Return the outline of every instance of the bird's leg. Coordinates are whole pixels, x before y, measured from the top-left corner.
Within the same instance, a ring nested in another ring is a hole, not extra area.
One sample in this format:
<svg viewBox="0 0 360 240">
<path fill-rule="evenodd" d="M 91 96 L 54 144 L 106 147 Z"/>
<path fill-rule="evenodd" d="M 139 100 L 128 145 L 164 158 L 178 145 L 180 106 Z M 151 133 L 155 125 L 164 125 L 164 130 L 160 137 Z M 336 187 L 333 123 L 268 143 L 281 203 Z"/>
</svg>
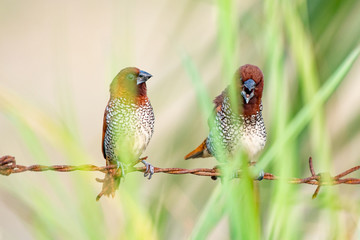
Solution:
<svg viewBox="0 0 360 240">
<path fill-rule="evenodd" d="M 124 178 L 125 178 L 125 166 L 122 162 L 118 161 L 116 163 L 117 167 L 116 171 L 118 171 L 120 167 L 121 171 L 121 176 L 119 177 Z"/>
<path fill-rule="evenodd" d="M 149 163 L 145 161 L 148 157 L 146 156 L 147 157 L 139 158 L 138 161 L 133 165 L 135 165 L 140 162 L 142 162 L 145 166 L 146 168 L 144 172 L 144 177 L 150 176 L 148 177 L 149 181 L 154 173 L 154 167 Z"/>
</svg>

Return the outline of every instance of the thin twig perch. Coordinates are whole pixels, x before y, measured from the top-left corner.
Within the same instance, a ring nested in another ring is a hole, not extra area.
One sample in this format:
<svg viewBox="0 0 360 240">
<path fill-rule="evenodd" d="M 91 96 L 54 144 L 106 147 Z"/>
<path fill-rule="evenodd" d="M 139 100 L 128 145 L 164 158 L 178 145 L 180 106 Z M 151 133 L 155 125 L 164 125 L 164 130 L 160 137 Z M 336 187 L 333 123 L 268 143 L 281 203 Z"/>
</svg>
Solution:
<svg viewBox="0 0 360 240">
<path fill-rule="evenodd" d="M 76 166 L 66 165 L 53 165 L 49 166 L 41 165 L 37 165 L 25 166 L 16 164 L 15 158 L 11 156 L 0 157 L 0 174 L 6 176 L 16 173 L 20 173 L 28 171 L 38 172 L 47 171 L 67 172 L 78 171 L 99 171 L 104 173 L 118 167 L 115 165 L 103 166 L 101 167 L 89 164 Z M 360 166 L 356 166 L 345 171 L 333 177 L 328 173 L 323 173 L 315 174 L 312 159 L 310 156 L 309 161 L 309 167 L 311 176 L 306 178 L 295 178 L 285 179 L 288 183 L 295 184 L 305 184 L 316 185 L 318 186 L 313 195 L 313 199 L 317 196 L 321 186 L 329 186 L 341 184 L 360 184 L 360 178 L 343 178 L 346 176 L 360 169 Z M 207 168 L 188 169 L 180 168 L 164 168 L 154 167 L 154 173 L 179 174 L 191 174 L 201 176 L 209 176 L 216 179 L 216 177 L 221 177 L 219 169 L 215 167 L 211 169 Z M 263 179 L 268 180 L 279 180 L 282 179 L 270 173 L 265 173 Z M 144 167 L 133 167 L 128 172 L 143 172 L 147 169 Z"/>
</svg>

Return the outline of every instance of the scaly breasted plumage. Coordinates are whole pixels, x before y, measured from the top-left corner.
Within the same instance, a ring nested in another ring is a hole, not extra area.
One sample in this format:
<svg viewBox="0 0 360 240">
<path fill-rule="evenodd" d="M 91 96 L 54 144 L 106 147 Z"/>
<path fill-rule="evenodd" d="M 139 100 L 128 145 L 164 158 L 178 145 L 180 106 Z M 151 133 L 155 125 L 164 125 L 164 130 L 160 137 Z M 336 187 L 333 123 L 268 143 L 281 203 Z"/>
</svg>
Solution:
<svg viewBox="0 0 360 240">
<path fill-rule="evenodd" d="M 154 131 L 154 121 L 155 121 L 153 109 L 147 96 L 147 92 L 146 81 L 153 76 L 146 72 L 133 67 L 128 67 L 119 72 L 110 85 L 110 99 L 106 107 L 103 120 L 102 149 L 103 155 L 106 160 L 107 165 L 113 164 L 118 165 L 122 172 L 122 178 L 126 168 L 139 162 L 139 158 L 146 148 L 149 143 Z M 119 174 L 117 170 L 111 170 L 105 177 L 102 192 L 98 195 L 98 199 L 104 194 L 114 196 L 116 190 L 120 182 Z M 147 168 L 147 172 L 150 173 L 150 178 L 153 173 L 153 167 L 144 161 L 143 162 Z"/>
<path fill-rule="evenodd" d="M 261 150 L 264 148 L 266 141 L 266 132 L 262 114 L 262 95 L 264 80 L 261 70 L 256 66 L 248 64 L 239 68 L 236 72 L 233 81 L 234 86 L 237 92 L 236 97 L 238 108 L 232 104 L 230 100 L 229 87 L 224 90 L 220 95 L 216 97 L 214 101 L 215 107 L 215 117 L 208 120 L 213 121 L 210 125 L 210 131 L 208 137 L 194 150 L 185 156 L 185 159 L 214 156 L 219 157 L 220 152 L 230 156 L 241 148 L 252 158 Z"/>
</svg>

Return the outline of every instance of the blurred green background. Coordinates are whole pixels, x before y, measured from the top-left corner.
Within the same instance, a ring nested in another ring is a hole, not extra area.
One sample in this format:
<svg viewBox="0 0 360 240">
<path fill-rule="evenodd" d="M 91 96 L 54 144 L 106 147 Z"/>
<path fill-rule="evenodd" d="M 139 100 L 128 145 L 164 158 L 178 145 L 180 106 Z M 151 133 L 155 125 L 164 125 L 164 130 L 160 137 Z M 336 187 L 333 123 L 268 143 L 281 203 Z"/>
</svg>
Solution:
<svg viewBox="0 0 360 240">
<path fill-rule="evenodd" d="M 211 104 L 209 98 L 214 98 L 225 88 L 236 68 L 247 63 L 258 65 L 266 75 L 263 101 L 268 140 L 258 165 L 267 172 L 286 177 L 305 177 L 310 175 L 307 164 L 308 157 L 313 156 L 316 171 L 335 174 L 359 164 L 360 122 L 360 62 L 357 58 L 360 32 L 360 2 L 335 0 L 284 1 L 232 1 L 228 0 L 178 1 L 151 0 L 117 1 L 24 1 L 0 0 L 0 155 L 14 155 L 19 164 L 87 164 L 104 165 L 101 149 L 102 117 L 109 95 L 108 90 L 111 80 L 123 67 L 136 66 L 155 76 L 148 82 L 148 93 L 155 111 L 156 120 L 154 137 L 143 156 L 149 156 L 149 162 L 158 167 L 211 168 L 218 163 L 213 159 L 183 161 L 183 157 L 203 140 L 208 133 L 206 108 Z M 252 189 L 249 179 L 237 180 L 228 185 L 202 177 L 188 175 L 176 176 L 156 174 L 150 182 L 139 173 L 129 174 L 121 185 L 114 199 L 103 197 L 98 203 L 94 200 L 102 186 L 94 180 L 104 174 L 86 172 L 64 173 L 47 172 L 35 173 L 28 172 L 7 177 L 0 176 L 0 239 L 232 239 L 359 239 L 360 193 L 358 186 L 323 187 L 315 200 L 310 199 L 315 187 L 306 185 L 289 185 L 283 182 L 265 181 L 259 183 L 259 204 L 250 197 Z"/>
</svg>

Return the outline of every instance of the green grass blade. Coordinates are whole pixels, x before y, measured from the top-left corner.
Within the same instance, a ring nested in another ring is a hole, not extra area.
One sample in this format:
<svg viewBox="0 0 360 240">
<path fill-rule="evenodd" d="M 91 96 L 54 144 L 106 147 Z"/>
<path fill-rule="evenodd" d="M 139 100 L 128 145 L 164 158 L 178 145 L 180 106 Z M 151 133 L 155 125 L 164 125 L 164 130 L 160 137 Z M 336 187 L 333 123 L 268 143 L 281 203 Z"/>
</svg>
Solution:
<svg viewBox="0 0 360 240">
<path fill-rule="evenodd" d="M 209 96 L 206 90 L 206 86 L 203 83 L 200 76 L 199 72 L 198 72 L 194 63 L 190 57 L 184 53 L 183 52 L 182 58 L 182 62 L 185 67 L 186 70 L 192 81 L 194 87 L 197 94 L 196 95 L 198 99 L 198 102 L 200 102 L 201 109 L 203 110 L 205 116 L 207 117 L 211 115 L 213 111 L 213 107 Z"/>
<path fill-rule="evenodd" d="M 210 198 L 207 202 L 192 232 L 190 239 L 199 240 L 206 239 L 210 232 L 216 225 L 224 215 L 225 207 L 222 195 L 223 191 L 221 185 L 217 185 Z"/>
<path fill-rule="evenodd" d="M 312 99 L 294 118 L 286 128 L 285 134 L 275 142 L 272 146 L 261 158 L 257 167 L 260 168 L 265 168 L 269 163 L 283 148 L 286 142 L 291 140 L 297 136 L 304 129 L 311 119 L 316 113 L 317 109 L 321 107 L 329 98 L 343 80 L 351 68 L 353 64 L 359 55 L 360 51 L 360 47 L 358 47 L 350 53 L 350 54 L 343 63 L 324 84 Z"/>
</svg>

